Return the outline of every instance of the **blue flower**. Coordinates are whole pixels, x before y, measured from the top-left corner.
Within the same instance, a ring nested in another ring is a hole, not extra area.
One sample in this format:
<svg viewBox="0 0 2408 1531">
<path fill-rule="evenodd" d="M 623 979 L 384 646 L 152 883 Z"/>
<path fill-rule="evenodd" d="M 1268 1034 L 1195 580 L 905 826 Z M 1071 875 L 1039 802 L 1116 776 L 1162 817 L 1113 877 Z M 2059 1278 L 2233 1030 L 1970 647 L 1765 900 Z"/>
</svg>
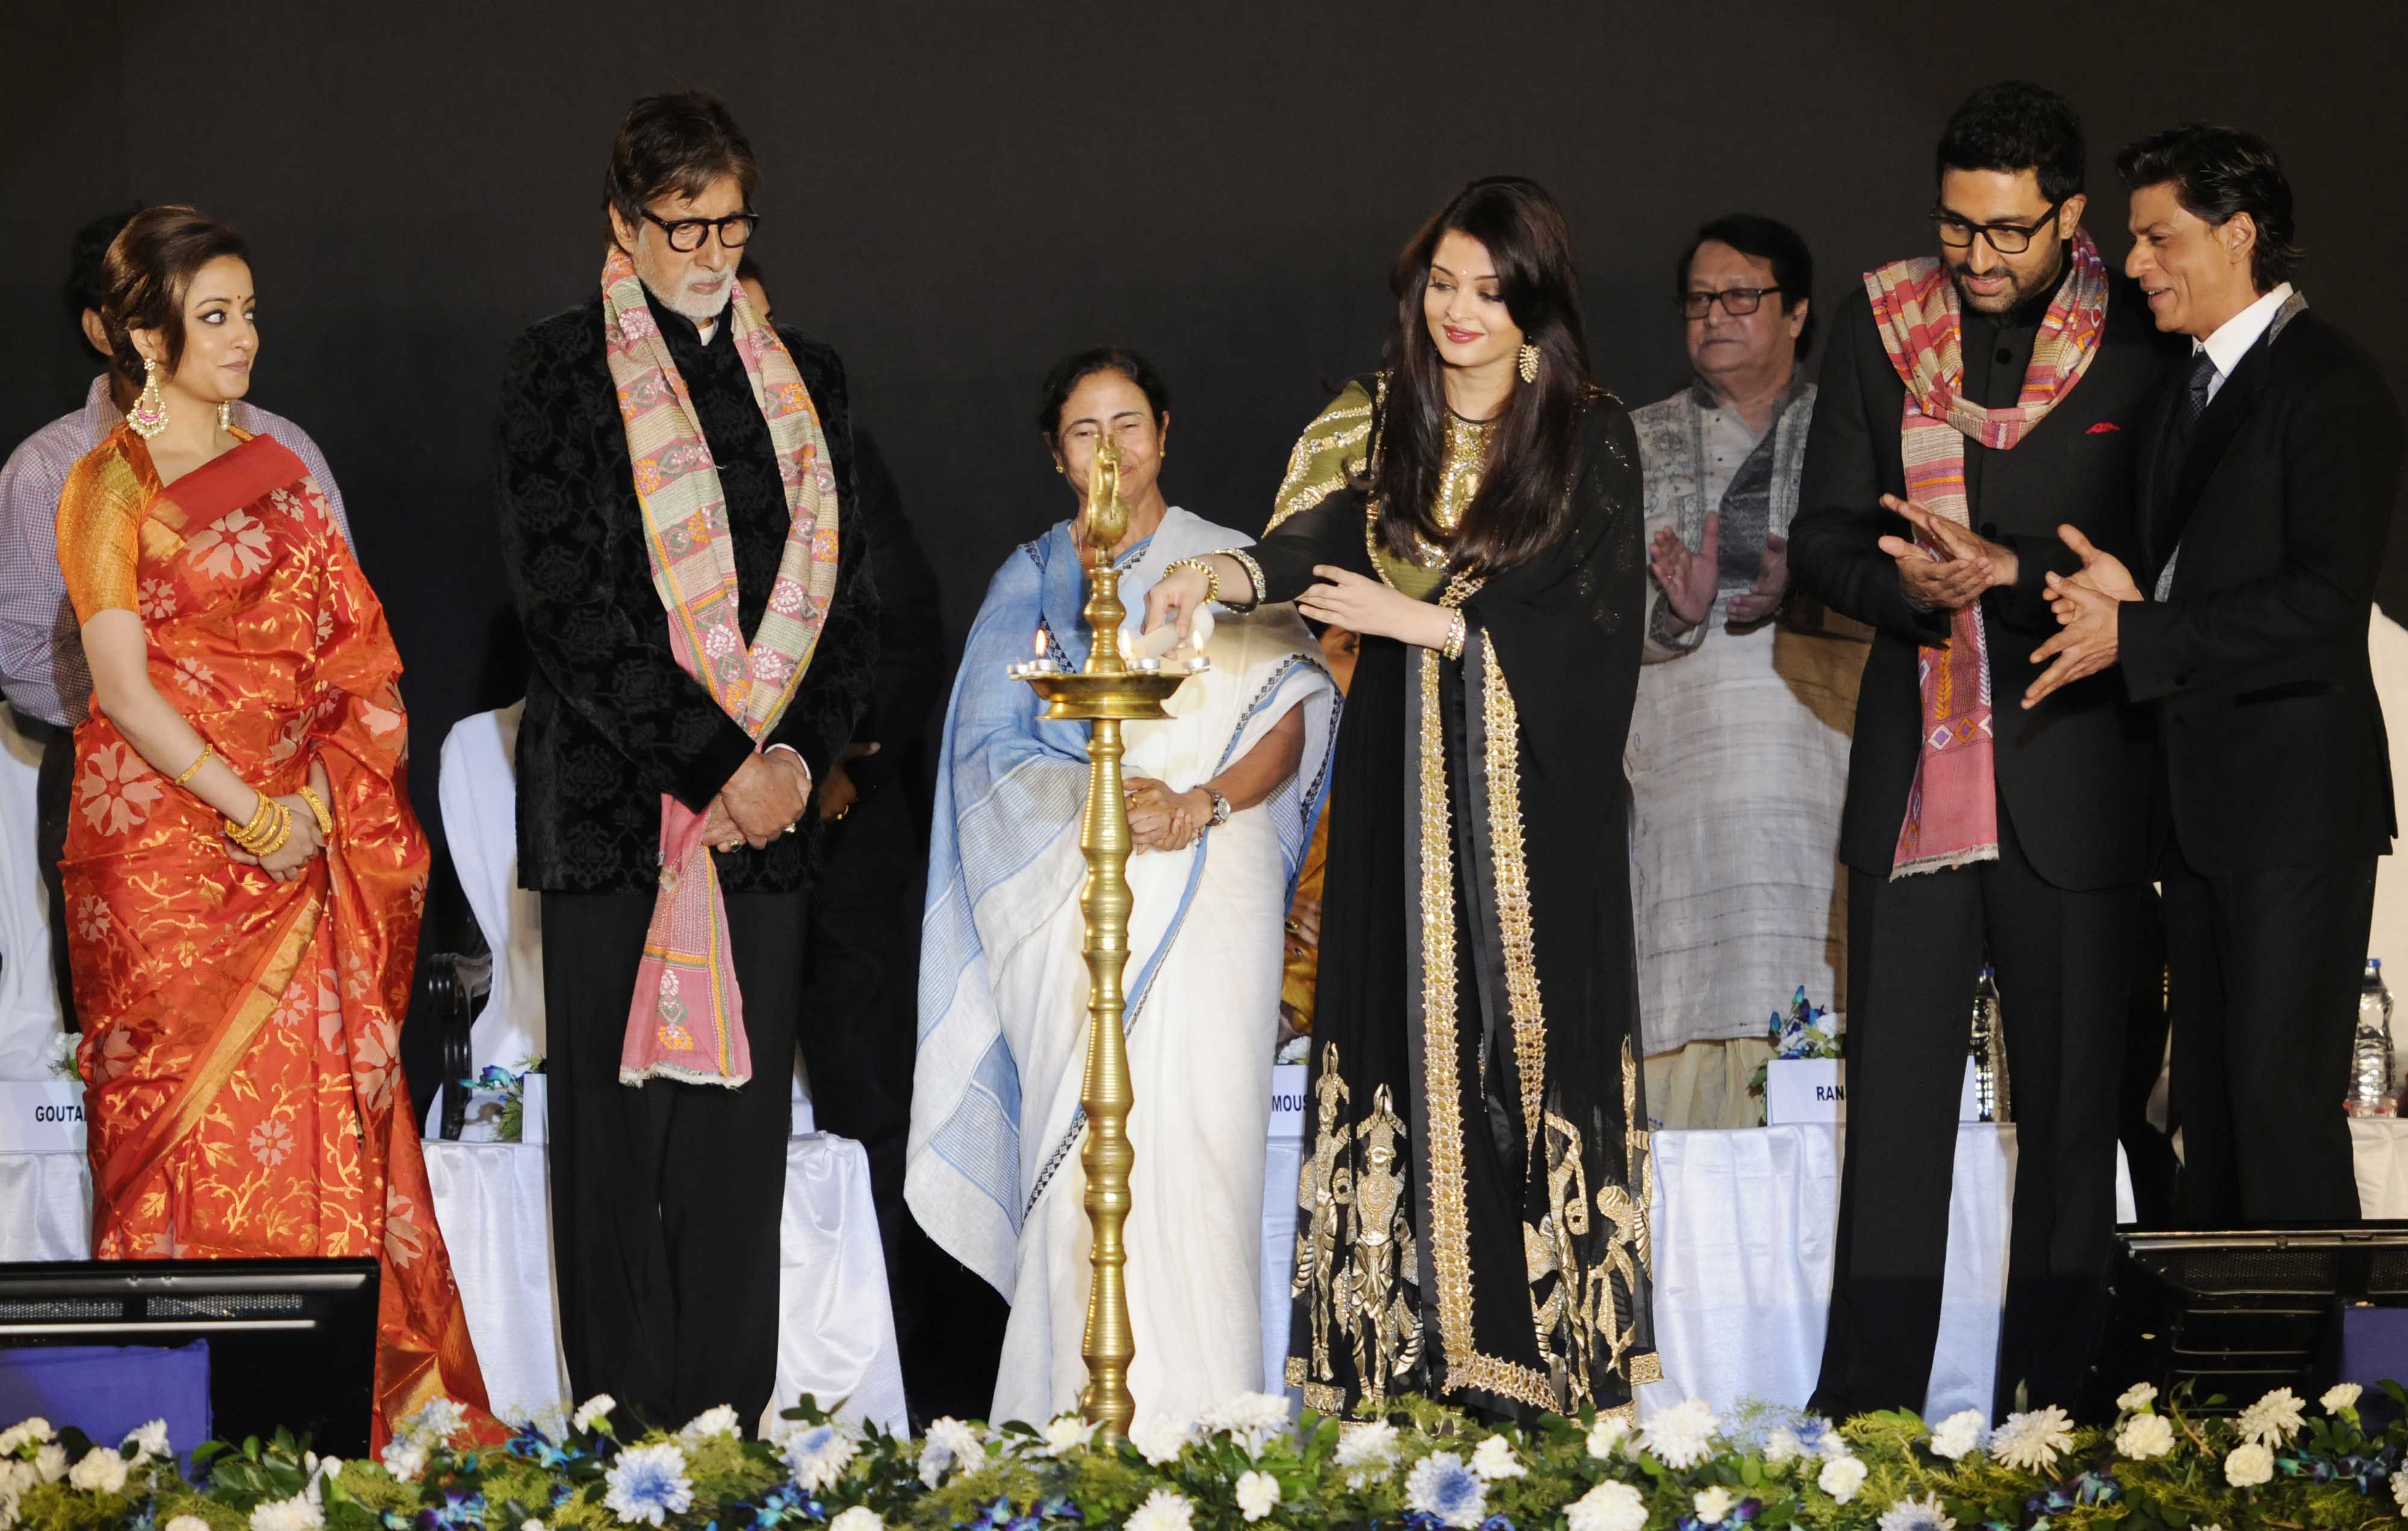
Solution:
<svg viewBox="0 0 2408 1531">
<path fill-rule="evenodd" d="M 442 1505 L 421 1510 L 415 1521 L 421 1531 L 484 1531 L 486 1500 L 480 1492 L 466 1495 L 446 1492 Z"/>
<path fill-rule="evenodd" d="M 1470 1531 L 1484 1520 L 1486 1483 L 1462 1458 L 1454 1452 L 1439 1452 L 1421 1459 L 1407 1477 L 1406 1491 L 1408 1508 L 1457 1531 Z"/>
<path fill-rule="evenodd" d="M 1045 1500 L 1038 1507 L 1037 1513 L 1042 1520 L 1083 1522 L 1085 1513 L 1077 1503 L 1066 1495 L 1057 1495 Z"/>
<path fill-rule="evenodd" d="M 507 1450 L 512 1454 L 549 1469 L 562 1467 L 582 1453 L 555 1441 L 531 1423 L 522 1425 L 507 1443 Z"/>
<path fill-rule="evenodd" d="M 1479 1531 L 1516 1531 L 1513 1523 L 1500 1512 L 1490 1516 L 1480 1524 Z"/>
</svg>

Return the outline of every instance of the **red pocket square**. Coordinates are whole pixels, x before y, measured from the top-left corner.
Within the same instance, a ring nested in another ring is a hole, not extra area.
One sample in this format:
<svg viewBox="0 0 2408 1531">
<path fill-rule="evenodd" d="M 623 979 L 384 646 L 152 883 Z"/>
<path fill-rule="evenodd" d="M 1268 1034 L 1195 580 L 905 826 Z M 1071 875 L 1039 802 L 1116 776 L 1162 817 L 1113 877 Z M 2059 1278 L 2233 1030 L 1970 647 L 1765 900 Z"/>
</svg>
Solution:
<svg viewBox="0 0 2408 1531">
<path fill-rule="evenodd" d="M 2120 426 L 2111 421 L 2100 421 L 2089 427 L 2086 434 L 2094 435 L 2116 432 L 2120 431 Z"/>
</svg>

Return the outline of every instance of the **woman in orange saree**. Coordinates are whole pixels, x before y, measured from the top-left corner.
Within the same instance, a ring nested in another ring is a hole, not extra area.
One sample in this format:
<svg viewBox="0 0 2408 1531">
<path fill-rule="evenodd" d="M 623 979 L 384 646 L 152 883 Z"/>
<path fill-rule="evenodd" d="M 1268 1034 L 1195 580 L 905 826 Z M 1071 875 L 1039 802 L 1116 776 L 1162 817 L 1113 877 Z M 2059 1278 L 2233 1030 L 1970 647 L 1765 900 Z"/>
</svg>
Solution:
<svg viewBox="0 0 2408 1531">
<path fill-rule="evenodd" d="M 231 431 L 209 407 L 242 391 L 255 347 L 248 269 L 233 235 L 185 208 L 150 208 L 110 250 L 112 297 L 166 313 L 111 312 L 111 329 L 150 381 L 136 413 L 72 470 L 58 510 L 59 553 L 96 679 L 92 714 L 77 728 L 72 821 L 64 859 L 99 1259 L 376 1256 L 381 1260 L 373 1442 L 380 1450 L 396 1424 L 439 1393 L 483 1411 L 487 1402 L 434 1210 L 396 1043 L 412 976 L 430 855 L 404 789 L 407 734 L 397 683 L 401 666 L 381 611 L 303 464 L 273 437 Z"/>
</svg>

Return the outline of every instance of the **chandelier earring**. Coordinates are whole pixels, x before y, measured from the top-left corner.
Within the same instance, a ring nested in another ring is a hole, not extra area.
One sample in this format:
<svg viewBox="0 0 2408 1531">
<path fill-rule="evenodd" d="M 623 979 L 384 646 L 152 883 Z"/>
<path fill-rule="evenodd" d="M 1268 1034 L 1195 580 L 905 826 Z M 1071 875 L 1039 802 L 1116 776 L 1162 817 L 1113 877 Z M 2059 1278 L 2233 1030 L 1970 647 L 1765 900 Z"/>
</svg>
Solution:
<svg viewBox="0 0 2408 1531">
<path fill-rule="evenodd" d="M 221 434 L 230 433 L 232 429 L 230 401 L 222 401 L 217 408 L 216 414 L 218 428 Z"/>
<path fill-rule="evenodd" d="M 1524 383 L 1534 383 L 1539 372 L 1541 358 L 1540 349 L 1534 344 L 1526 342 L 1519 350 L 1517 359 L 1517 374 Z"/>
<path fill-rule="evenodd" d="M 168 412 L 158 382 L 159 365 L 155 359 L 145 359 L 144 384 L 134 408 L 129 413 L 128 422 L 134 431 L 146 440 L 155 437 L 167 428 L 169 422 Z"/>
</svg>

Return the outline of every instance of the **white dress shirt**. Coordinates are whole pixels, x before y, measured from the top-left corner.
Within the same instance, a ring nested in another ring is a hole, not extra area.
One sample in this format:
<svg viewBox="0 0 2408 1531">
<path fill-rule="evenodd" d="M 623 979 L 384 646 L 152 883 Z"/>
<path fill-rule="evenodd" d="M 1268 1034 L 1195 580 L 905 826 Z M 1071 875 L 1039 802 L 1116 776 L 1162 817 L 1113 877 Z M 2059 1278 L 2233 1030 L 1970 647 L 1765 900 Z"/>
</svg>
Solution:
<svg viewBox="0 0 2408 1531">
<path fill-rule="evenodd" d="M 2283 282 L 2222 324 L 2203 341 L 2194 340 L 2194 354 L 2201 349 L 2208 352 L 2216 371 L 2208 382 L 2207 396 L 2210 403 L 2242 360 L 2272 322 L 2275 313 L 2293 293 L 2292 283 Z"/>
</svg>

